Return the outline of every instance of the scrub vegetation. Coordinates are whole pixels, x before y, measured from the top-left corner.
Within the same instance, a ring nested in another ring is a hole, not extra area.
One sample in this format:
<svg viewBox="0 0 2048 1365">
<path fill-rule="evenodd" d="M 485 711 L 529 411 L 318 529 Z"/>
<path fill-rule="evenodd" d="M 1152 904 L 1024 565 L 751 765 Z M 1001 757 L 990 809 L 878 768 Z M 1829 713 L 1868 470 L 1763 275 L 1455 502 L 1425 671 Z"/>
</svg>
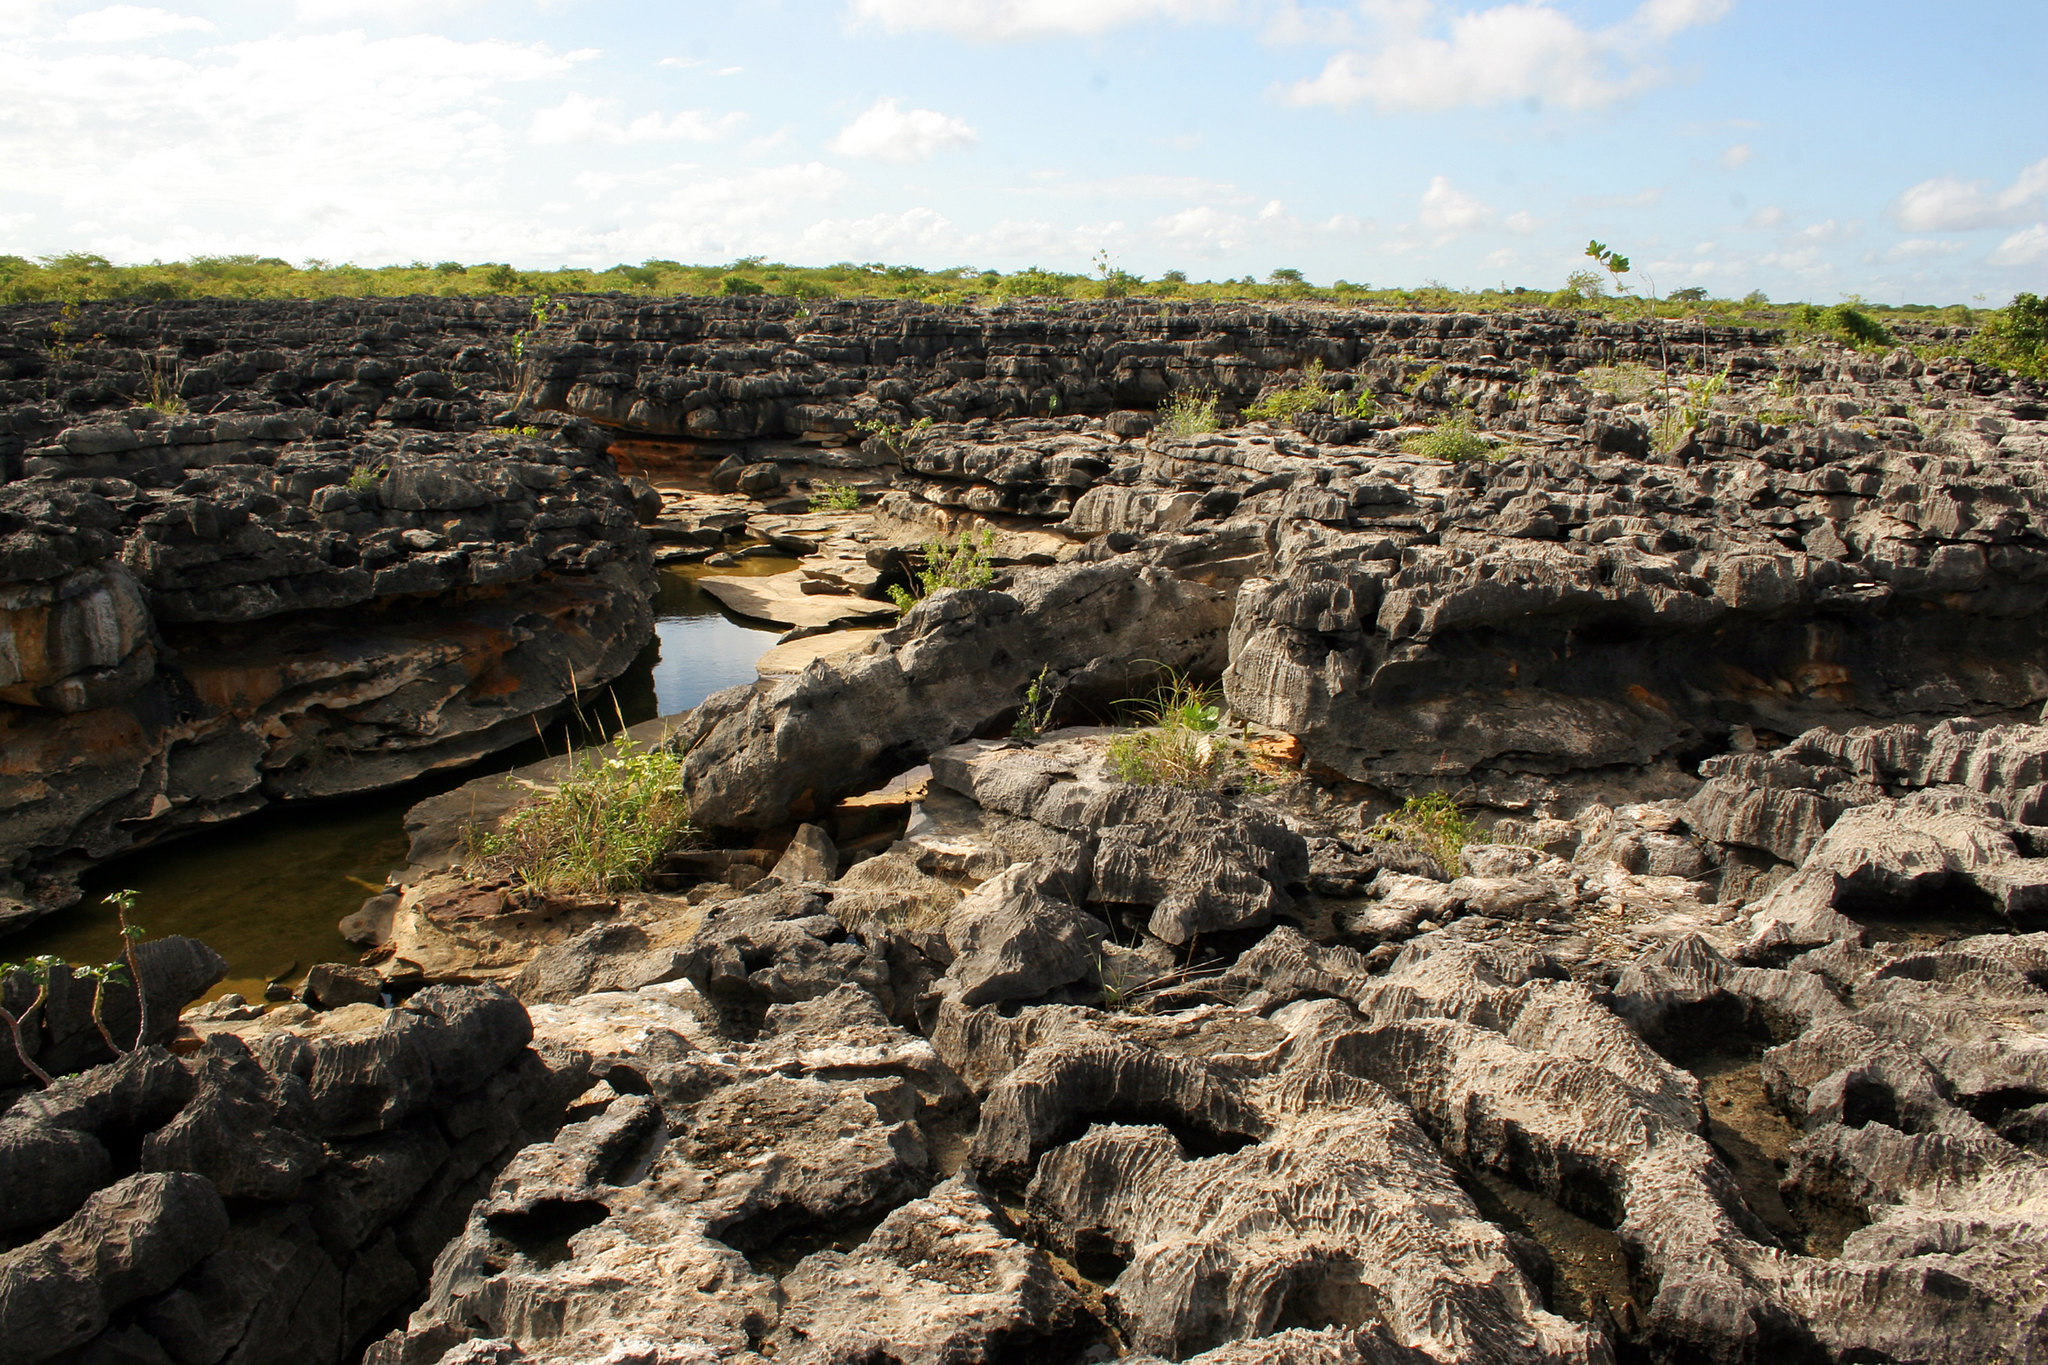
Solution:
<svg viewBox="0 0 2048 1365">
<path fill-rule="evenodd" d="M 1313 285 L 1295 268 L 1276 269 L 1265 276 L 1199 281 L 1176 269 L 1152 279 L 1098 261 L 1094 272 L 1068 272 L 1032 267 L 1007 273 L 964 266 L 930 269 L 877 262 L 798 266 L 750 256 L 726 263 L 689 264 L 662 258 L 598 269 L 523 270 L 504 263 L 421 262 L 376 267 L 242 255 L 118 266 L 102 256 L 81 252 L 36 258 L 0 255 L 0 303 L 121 299 L 394 297 L 411 295 L 540 297 L 611 292 L 652 297 L 774 296 L 817 301 L 848 298 L 903 298 L 941 304 L 989 306 L 1034 300 L 1140 298 L 1164 304 L 1166 321 L 1175 302 L 1229 301 L 1336 305 L 1384 309 L 1481 311 L 1549 306 L 1639 318 L 1645 310 L 1642 298 L 1608 292 L 1598 273 L 1582 270 L 1561 289 L 1507 286 L 1464 291 L 1432 280 L 1417 288 L 1380 287 L 1339 279 L 1326 286 Z M 1759 292 L 1738 300 L 1712 299 L 1696 288 L 1673 290 L 1655 306 L 1665 322 L 1699 321 L 1779 326 L 1820 333 L 1868 335 L 1843 310 L 1882 327 L 1886 319 L 1978 327 L 1998 312 L 1959 305 L 1773 304 Z"/>
</svg>

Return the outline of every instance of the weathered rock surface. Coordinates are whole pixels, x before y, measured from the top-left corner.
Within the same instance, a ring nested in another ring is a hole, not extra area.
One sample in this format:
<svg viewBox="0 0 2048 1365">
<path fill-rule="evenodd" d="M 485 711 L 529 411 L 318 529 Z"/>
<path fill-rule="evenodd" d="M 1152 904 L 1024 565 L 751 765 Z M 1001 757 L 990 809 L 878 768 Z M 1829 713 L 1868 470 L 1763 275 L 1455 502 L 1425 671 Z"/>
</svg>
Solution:
<svg viewBox="0 0 2048 1365">
<path fill-rule="evenodd" d="M 1492 1362 L 1978 1360 L 2048 1357 L 2040 1266 L 2048 1252 L 2048 760 L 2043 442 L 2048 405 L 1968 362 L 1777 350 L 1767 334 L 1709 329 L 1677 344 L 1679 363 L 1726 372 L 1730 407 L 1678 432 L 1581 372 L 1655 352 L 1650 329 L 1550 314 L 1458 318 L 1112 306 L 970 312 L 763 300 L 724 305 L 584 301 L 518 377 L 529 403 L 625 429 L 720 455 L 718 507 L 622 488 L 617 507 L 692 556 L 745 532 L 781 552 L 819 551 L 784 593 L 841 614 L 880 600 L 918 541 L 988 523 L 999 532 L 988 586 L 935 593 L 864 646 L 711 698 L 670 733 L 711 845 L 674 856 L 645 895 L 544 905 L 503 879 L 464 878 L 448 801 L 420 823 L 422 867 L 394 916 L 392 951 L 514 987 L 433 988 L 391 1012 L 365 1002 L 234 1024 L 186 1061 L 151 1052 L 17 1101 L 0 1125 L 0 1158 L 41 1182 L 11 1231 L 6 1272 L 96 1337 L 92 1351 L 214 1363 L 257 1341 L 362 1341 L 374 1362 L 921 1361 Z M 1210 737 L 1236 764 L 1199 789 L 1118 782 L 1105 723 L 1165 667 L 1225 688 Z M 110 620 L 105 640 L 57 627 L 48 656 L 78 671 L 165 669 L 152 581 L 112 550 L 51 566 L 50 621 Z M 739 488 L 787 486 L 794 447 L 874 468 L 884 442 L 850 448 L 857 422 L 924 417 L 862 530 L 745 510 Z M 233 1217 L 142 1270 L 79 1271 L 81 1236 L 140 1206 L 128 1153 L 144 1175 L 203 1180 Z M 1344 410 L 1174 441 L 1129 410 L 1207 386 L 1231 409 L 1306 376 L 1312 359 Z M 1479 421 L 1503 458 L 1448 465 L 1403 452 L 1402 439 L 1458 408 Z M 1440 789 L 1486 828 L 1382 823 L 1391 803 Z M 65 459 L 140 459 L 102 422 Z M 1761 420 L 1762 399 L 1791 388 L 1797 421 Z M 8 701 L 50 707 L 97 679 Z"/>
<path fill-rule="evenodd" d="M 210 1025 L 196 1049 L 177 1056 L 153 1045 L 14 1099 L 0 1115 L 0 1183 L 6 1187 L 6 1252 L 0 1252 L 0 1359 L 20 1365 L 60 1358 L 197 1361 L 349 1360 L 376 1326 L 416 1297 L 435 1258 L 524 1133 L 552 1131 L 566 1103 L 588 1085 L 589 1056 L 571 1049 L 530 1050 L 531 1026 L 519 1003 L 492 988 L 434 986 L 392 1010 L 358 1003 L 318 1016 L 298 1005 L 256 1021 Z M 115 1181 L 114 1162 L 141 1171 Z"/>
<path fill-rule="evenodd" d="M 51 369 L 26 341 L 37 333 L 28 315 L 4 318 L 9 374 L 0 385 L 0 731 L 6 738 L 0 773 L 0 929 L 68 902 L 77 870 L 142 843 L 245 814 L 273 801 L 364 792 L 472 759 L 531 735 L 530 722 L 622 672 L 649 637 L 651 574 L 632 492 L 617 478 L 601 435 L 580 424 L 493 430 L 483 424 L 516 381 L 494 351 L 511 319 L 491 305 L 231 305 L 216 303 L 89 309 L 96 341 Z M 182 368 L 182 409 L 139 406 L 148 372 Z"/>
</svg>

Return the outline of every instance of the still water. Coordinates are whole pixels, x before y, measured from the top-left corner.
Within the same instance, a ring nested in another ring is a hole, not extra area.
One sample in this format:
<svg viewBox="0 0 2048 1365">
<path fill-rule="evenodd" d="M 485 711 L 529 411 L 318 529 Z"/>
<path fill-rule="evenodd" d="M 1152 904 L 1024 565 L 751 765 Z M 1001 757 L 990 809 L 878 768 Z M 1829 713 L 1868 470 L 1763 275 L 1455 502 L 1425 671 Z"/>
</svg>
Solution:
<svg viewBox="0 0 2048 1365">
<path fill-rule="evenodd" d="M 387 874 L 403 866 L 408 845 L 402 824 L 405 811 L 416 802 L 482 774 L 536 761 L 545 756 L 537 740 L 456 772 L 425 777 L 398 789 L 341 800 L 273 807 L 244 820 L 119 859 L 84 879 L 85 902 L 0 941 L 0 956 L 15 961 L 46 952 L 80 963 L 109 960 L 118 954 L 117 922 L 103 898 L 107 891 L 129 887 L 139 892 L 134 920 L 153 936 L 183 934 L 203 939 L 229 960 L 229 976 L 214 993 L 237 991 L 254 1000 L 272 977 L 300 975 L 316 961 L 353 961 L 360 951 L 341 938 L 335 924 L 383 886 Z M 629 723 L 688 710 L 712 692 L 755 679 L 755 662 L 778 637 L 779 629 L 733 617 L 695 584 L 705 574 L 768 575 L 796 567 L 792 559 L 758 556 L 720 570 L 693 566 L 661 570 L 655 641 L 614 685 L 586 708 L 593 729 L 616 729 L 613 698 Z M 548 749 L 558 754 L 571 733 L 566 722 L 548 734 Z M 580 728 L 572 734 L 579 745 L 597 736 Z"/>
</svg>

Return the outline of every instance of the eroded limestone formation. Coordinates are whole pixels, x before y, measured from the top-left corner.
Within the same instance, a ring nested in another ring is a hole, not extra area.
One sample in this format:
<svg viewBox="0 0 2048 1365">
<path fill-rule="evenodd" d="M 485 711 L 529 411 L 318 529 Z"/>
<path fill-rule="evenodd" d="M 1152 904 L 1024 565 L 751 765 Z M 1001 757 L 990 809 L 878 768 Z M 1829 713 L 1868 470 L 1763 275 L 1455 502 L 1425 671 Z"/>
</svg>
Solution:
<svg viewBox="0 0 2048 1365">
<path fill-rule="evenodd" d="M 1201 1362 L 1210 1365 L 2017 1360 L 2042 1358 L 2048 1221 L 2048 696 L 2047 404 L 1967 362 L 1859 355 L 1741 331 L 1670 337 L 1678 363 L 1727 374 L 1725 406 L 1674 425 L 1584 371 L 1656 350 L 1649 332 L 1557 315 L 1399 318 L 1118 307 L 979 313 L 777 302 L 580 305 L 505 392 L 574 419 L 545 449 L 572 452 L 588 419 L 733 460 L 721 478 L 823 452 L 893 479 L 870 522 L 795 580 L 825 621 L 858 618 L 903 573 L 906 542 L 992 524 L 992 580 L 931 595 L 888 628 L 638 733 L 681 750 L 704 839 L 631 894 L 552 901 L 462 857 L 456 822 L 494 819 L 558 770 L 484 782 L 414 813 L 416 867 L 375 964 L 307 982 L 308 1008 L 257 1020 L 188 1014 L 181 1058 L 146 1052 L 18 1097 L 0 1119 L 0 1155 L 45 1176 L 0 1253 L 0 1313 L 76 1312 L 62 1341 L 0 1336 L 15 1359 L 261 1360 L 256 1324 L 291 1321 L 294 1358 L 429 1362 Z M 45 709 L 163 665 L 167 588 L 111 522 L 44 654 L 71 669 L 8 700 Z M 1197 738 L 1231 756 L 1198 788 L 1130 783 L 1117 709 L 1167 668 L 1222 689 Z M 1159 395 L 1206 385 L 1231 409 L 1304 383 L 1347 396 L 1291 421 L 1178 437 L 1151 429 Z M 143 1070 L 165 1078 L 132 1174 L 111 1113 L 58 1102 Z M 1403 796 L 1451 794 L 1483 827 L 1447 844 L 1379 822 Z M 1498 458 L 1435 461 L 1403 444 L 1460 411 Z M 228 1281 L 224 1247 L 258 1236 L 291 1287 L 268 1296 Z M 857 420 L 937 418 L 894 451 L 841 444 Z M 512 472 L 528 446 L 459 432 L 434 438 Z M 707 551 L 724 530 L 707 518 L 656 533 Z M 72 1005 L 70 1070 L 99 1061 Z"/>
</svg>

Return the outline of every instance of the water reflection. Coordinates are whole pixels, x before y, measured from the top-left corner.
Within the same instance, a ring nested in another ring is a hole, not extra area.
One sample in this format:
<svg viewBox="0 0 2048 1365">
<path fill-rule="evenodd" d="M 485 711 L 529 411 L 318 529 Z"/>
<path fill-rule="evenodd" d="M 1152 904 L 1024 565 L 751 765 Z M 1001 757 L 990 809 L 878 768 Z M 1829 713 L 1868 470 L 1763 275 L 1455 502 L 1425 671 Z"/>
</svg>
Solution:
<svg viewBox="0 0 2048 1365">
<path fill-rule="evenodd" d="M 176 933 L 204 939 L 229 960 L 229 977 L 215 992 L 236 991 L 255 998 L 271 976 L 300 974 L 315 961 L 353 961 L 358 951 L 341 938 L 335 927 L 405 861 L 404 813 L 413 803 L 487 772 L 503 770 L 543 758 L 543 741 L 538 739 L 456 772 L 429 775 L 401 788 L 360 797 L 275 807 L 238 822 L 117 860 L 85 879 L 86 901 L 0 942 L 0 957 L 18 960 L 46 952 L 78 963 L 109 960 L 119 952 L 115 918 L 104 893 L 126 886 L 139 892 L 136 920 L 153 936 Z M 661 571 L 655 641 L 603 696 L 586 699 L 585 718 L 550 729 L 545 751 L 559 753 L 569 740 L 587 744 L 616 728 L 620 714 L 629 723 L 690 709 L 713 691 L 753 680 L 756 660 L 776 639 L 778 629 L 734 618 L 695 584 L 705 574 L 771 574 L 795 568 L 795 560 L 761 556 L 724 569 L 682 568 Z"/>
</svg>

